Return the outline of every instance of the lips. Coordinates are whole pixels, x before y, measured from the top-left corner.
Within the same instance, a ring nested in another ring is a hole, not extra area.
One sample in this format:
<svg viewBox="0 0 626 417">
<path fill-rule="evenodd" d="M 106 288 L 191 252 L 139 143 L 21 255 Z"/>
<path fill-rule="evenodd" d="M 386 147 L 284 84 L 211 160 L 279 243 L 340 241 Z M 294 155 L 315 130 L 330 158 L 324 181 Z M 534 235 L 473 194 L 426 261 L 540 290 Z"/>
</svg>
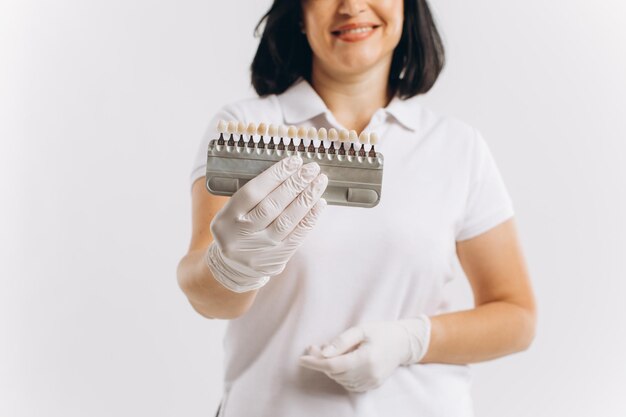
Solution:
<svg viewBox="0 0 626 417">
<path fill-rule="evenodd" d="M 379 28 L 377 27 L 381 26 L 373 23 L 365 22 L 360 23 L 355 23 L 343 25 L 331 31 L 332 34 L 336 36 L 345 34 L 350 33 L 365 33 L 374 29 Z"/>
</svg>

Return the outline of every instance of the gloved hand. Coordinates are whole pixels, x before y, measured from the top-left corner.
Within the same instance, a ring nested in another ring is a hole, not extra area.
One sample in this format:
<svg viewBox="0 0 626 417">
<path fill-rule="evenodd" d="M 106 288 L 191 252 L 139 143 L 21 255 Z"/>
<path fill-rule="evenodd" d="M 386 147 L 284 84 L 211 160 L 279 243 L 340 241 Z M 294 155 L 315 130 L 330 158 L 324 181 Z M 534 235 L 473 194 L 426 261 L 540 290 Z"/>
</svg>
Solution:
<svg viewBox="0 0 626 417">
<path fill-rule="evenodd" d="M 305 367 L 323 372 L 350 391 L 362 392 L 379 387 L 391 374 L 398 366 L 415 364 L 422 360 L 428 349 L 430 341 L 431 322 L 427 315 L 422 314 L 416 318 L 396 321 L 378 321 L 351 327 L 321 349 L 316 346 L 310 346 L 306 355 L 300 356 L 300 365 Z"/>
<path fill-rule="evenodd" d="M 239 293 L 259 288 L 267 283 L 271 277 L 280 273 L 314 224 L 326 204 L 325 200 L 320 198 L 328 183 L 327 175 L 321 174 L 319 165 L 315 161 L 302 166 L 302 157 L 295 155 L 283 159 L 249 181 L 233 195 L 212 220 L 210 227 L 214 240 L 207 249 L 205 259 L 216 280 L 229 289 Z"/>
</svg>

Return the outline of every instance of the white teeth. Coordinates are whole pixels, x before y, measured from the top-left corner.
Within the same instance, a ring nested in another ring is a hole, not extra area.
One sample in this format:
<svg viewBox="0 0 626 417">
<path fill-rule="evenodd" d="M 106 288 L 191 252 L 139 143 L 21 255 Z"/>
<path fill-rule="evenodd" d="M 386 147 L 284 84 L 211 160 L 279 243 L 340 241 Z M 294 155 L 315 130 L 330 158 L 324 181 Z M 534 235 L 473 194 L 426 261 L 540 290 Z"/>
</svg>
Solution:
<svg viewBox="0 0 626 417">
<path fill-rule="evenodd" d="M 268 134 L 270 137 L 274 137 L 277 136 L 278 130 L 277 126 L 273 124 L 270 124 L 268 130 Z"/>
<path fill-rule="evenodd" d="M 318 139 L 322 141 L 327 139 L 327 133 L 326 129 L 322 127 L 318 131 Z"/>
<path fill-rule="evenodd" d="M 339 129 L 339 141 L 345 142 L 346 141 L 349 139 L 349 131 L 345 129 L 341 129 L 340 131 Z"/>
<path fill-rule="evenodd" d="M 314 127 L 310 127 L 307 131 L 307 139 L 309 140 L 313 140 L 317 138 L 317 131 Z"/>
<path fill-rule="evenodd" d="M 375 132 L 371 132 L 369 136 L 370 144 L 373 145 L 377 144 L 379 139 L 378 134 Z"/>
<path fill-rule="evenodd" d="M 289 126 L 287 130 L 287 136 L 290 138 L 297 138 L 298 131 L 296 127 L 294 126 Z"/>
<path fill-rule="evenodd" d="M 344 30 L 339 31 L 339 34 L 354 33 L 364 33 L 373 30 L 373 27 L 362 27 L 360 28 L 359 28 Z"/>
<path fill-rule="evenodd" d="M 237 132 L 237 122 L 235 121 L 229 121 L 228 124 L 227 129 L 228 133 L 233 134 Z"/>
<path fill-rule="evenodd" d="M 256 126 L 254 122 L 250 122 L 247 127 L 246 133 L 249 135 L 254 135 L 256 132 Z"/>
<path fill-rule="evenodd" d="M 302 139 L 306 138 L 307 134 L 307 128 L 302 126 L 299 126 L 297 132 L 297 137 Z"/>
<path fill-rule="evenodd" d="M 282 138 L 286 137 L 287 136 L 288 128 L 284 125 L 280 125 L 278 128 L 278 136 Z"/>
<path fill-rule="evenodd" d="M 354 130 L 350 130 L 349 133 L 349 138 L 350 142 L 357 142 L 358 140 L 358 136 L 356 131 Z"/>
<path fill-rule="evenodd" d="M 328 140 L 333 141 L 337 141 L 338 139 L 338 131 L 334 128 L 330 128 L 328 131 Z"/>
<path fill-rule="evenodd" d="M 261 136 L 263 136 L 266 134 L 267 130 L 267 125 L 264 123 L 260 123 L 257 127 L 257 134 Z"/>
<path fill-rule="evenodd" d="M 237 133 L 241 135 L 245 133 L 246 129 L 246 126 L 244 122 L 240 121 L 237 125 Z"/>
<path fill-rule="evenodd" d="M 362 132 L 359 137 L 359 142 L 363 144 L 367 144 L 369 141 L 369 134 L 365 132 Z"/>
<path fill-rule="evenodd" d="M 219 120 L 217 127 L 217 129 L 218 133 L 222 134 L 227 132 L 227 123 L 223 120 Z"/>
</svg>

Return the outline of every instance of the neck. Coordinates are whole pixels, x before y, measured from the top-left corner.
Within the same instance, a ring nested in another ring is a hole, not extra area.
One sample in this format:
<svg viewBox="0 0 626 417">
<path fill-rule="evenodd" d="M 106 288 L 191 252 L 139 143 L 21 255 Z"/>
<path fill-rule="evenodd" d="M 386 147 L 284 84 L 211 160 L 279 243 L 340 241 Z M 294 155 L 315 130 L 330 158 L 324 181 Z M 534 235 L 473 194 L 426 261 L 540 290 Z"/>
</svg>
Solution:
<svg viewBox="0 0 626 417">
<path fill-rule="evenodd" d="M 312 69 L 312 86 L 338 121 L 346 128 L 356 130 L 358 134 L 366 127 L 374 113 L 380 108 L 385 107 L 391 99 L 388 89 L 388 80 L 391 60 L 383 62 L 365 72 L 357 74 L 339 74 L 328 71 L 320 65 L 316 63 L 314 58 Z"/>
</svg>

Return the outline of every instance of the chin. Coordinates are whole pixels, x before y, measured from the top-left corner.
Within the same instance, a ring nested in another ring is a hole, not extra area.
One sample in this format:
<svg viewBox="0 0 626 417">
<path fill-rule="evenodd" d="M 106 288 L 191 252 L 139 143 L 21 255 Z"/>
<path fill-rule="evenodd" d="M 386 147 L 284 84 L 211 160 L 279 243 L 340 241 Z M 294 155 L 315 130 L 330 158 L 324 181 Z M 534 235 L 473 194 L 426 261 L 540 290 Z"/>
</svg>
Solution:
<svg viewBox="0 0 626 417">
<path fill-rule="evenodd" d="M 386 60 L 380 57 L 368 55 L 359 54 L 352 56 L 344 56 L 337 64 L 333 66 L 333 69 L 348 74 L 356 74 L 364 72 L 373 68 L 380 64 L 383 64 Z"/>
</svg>

